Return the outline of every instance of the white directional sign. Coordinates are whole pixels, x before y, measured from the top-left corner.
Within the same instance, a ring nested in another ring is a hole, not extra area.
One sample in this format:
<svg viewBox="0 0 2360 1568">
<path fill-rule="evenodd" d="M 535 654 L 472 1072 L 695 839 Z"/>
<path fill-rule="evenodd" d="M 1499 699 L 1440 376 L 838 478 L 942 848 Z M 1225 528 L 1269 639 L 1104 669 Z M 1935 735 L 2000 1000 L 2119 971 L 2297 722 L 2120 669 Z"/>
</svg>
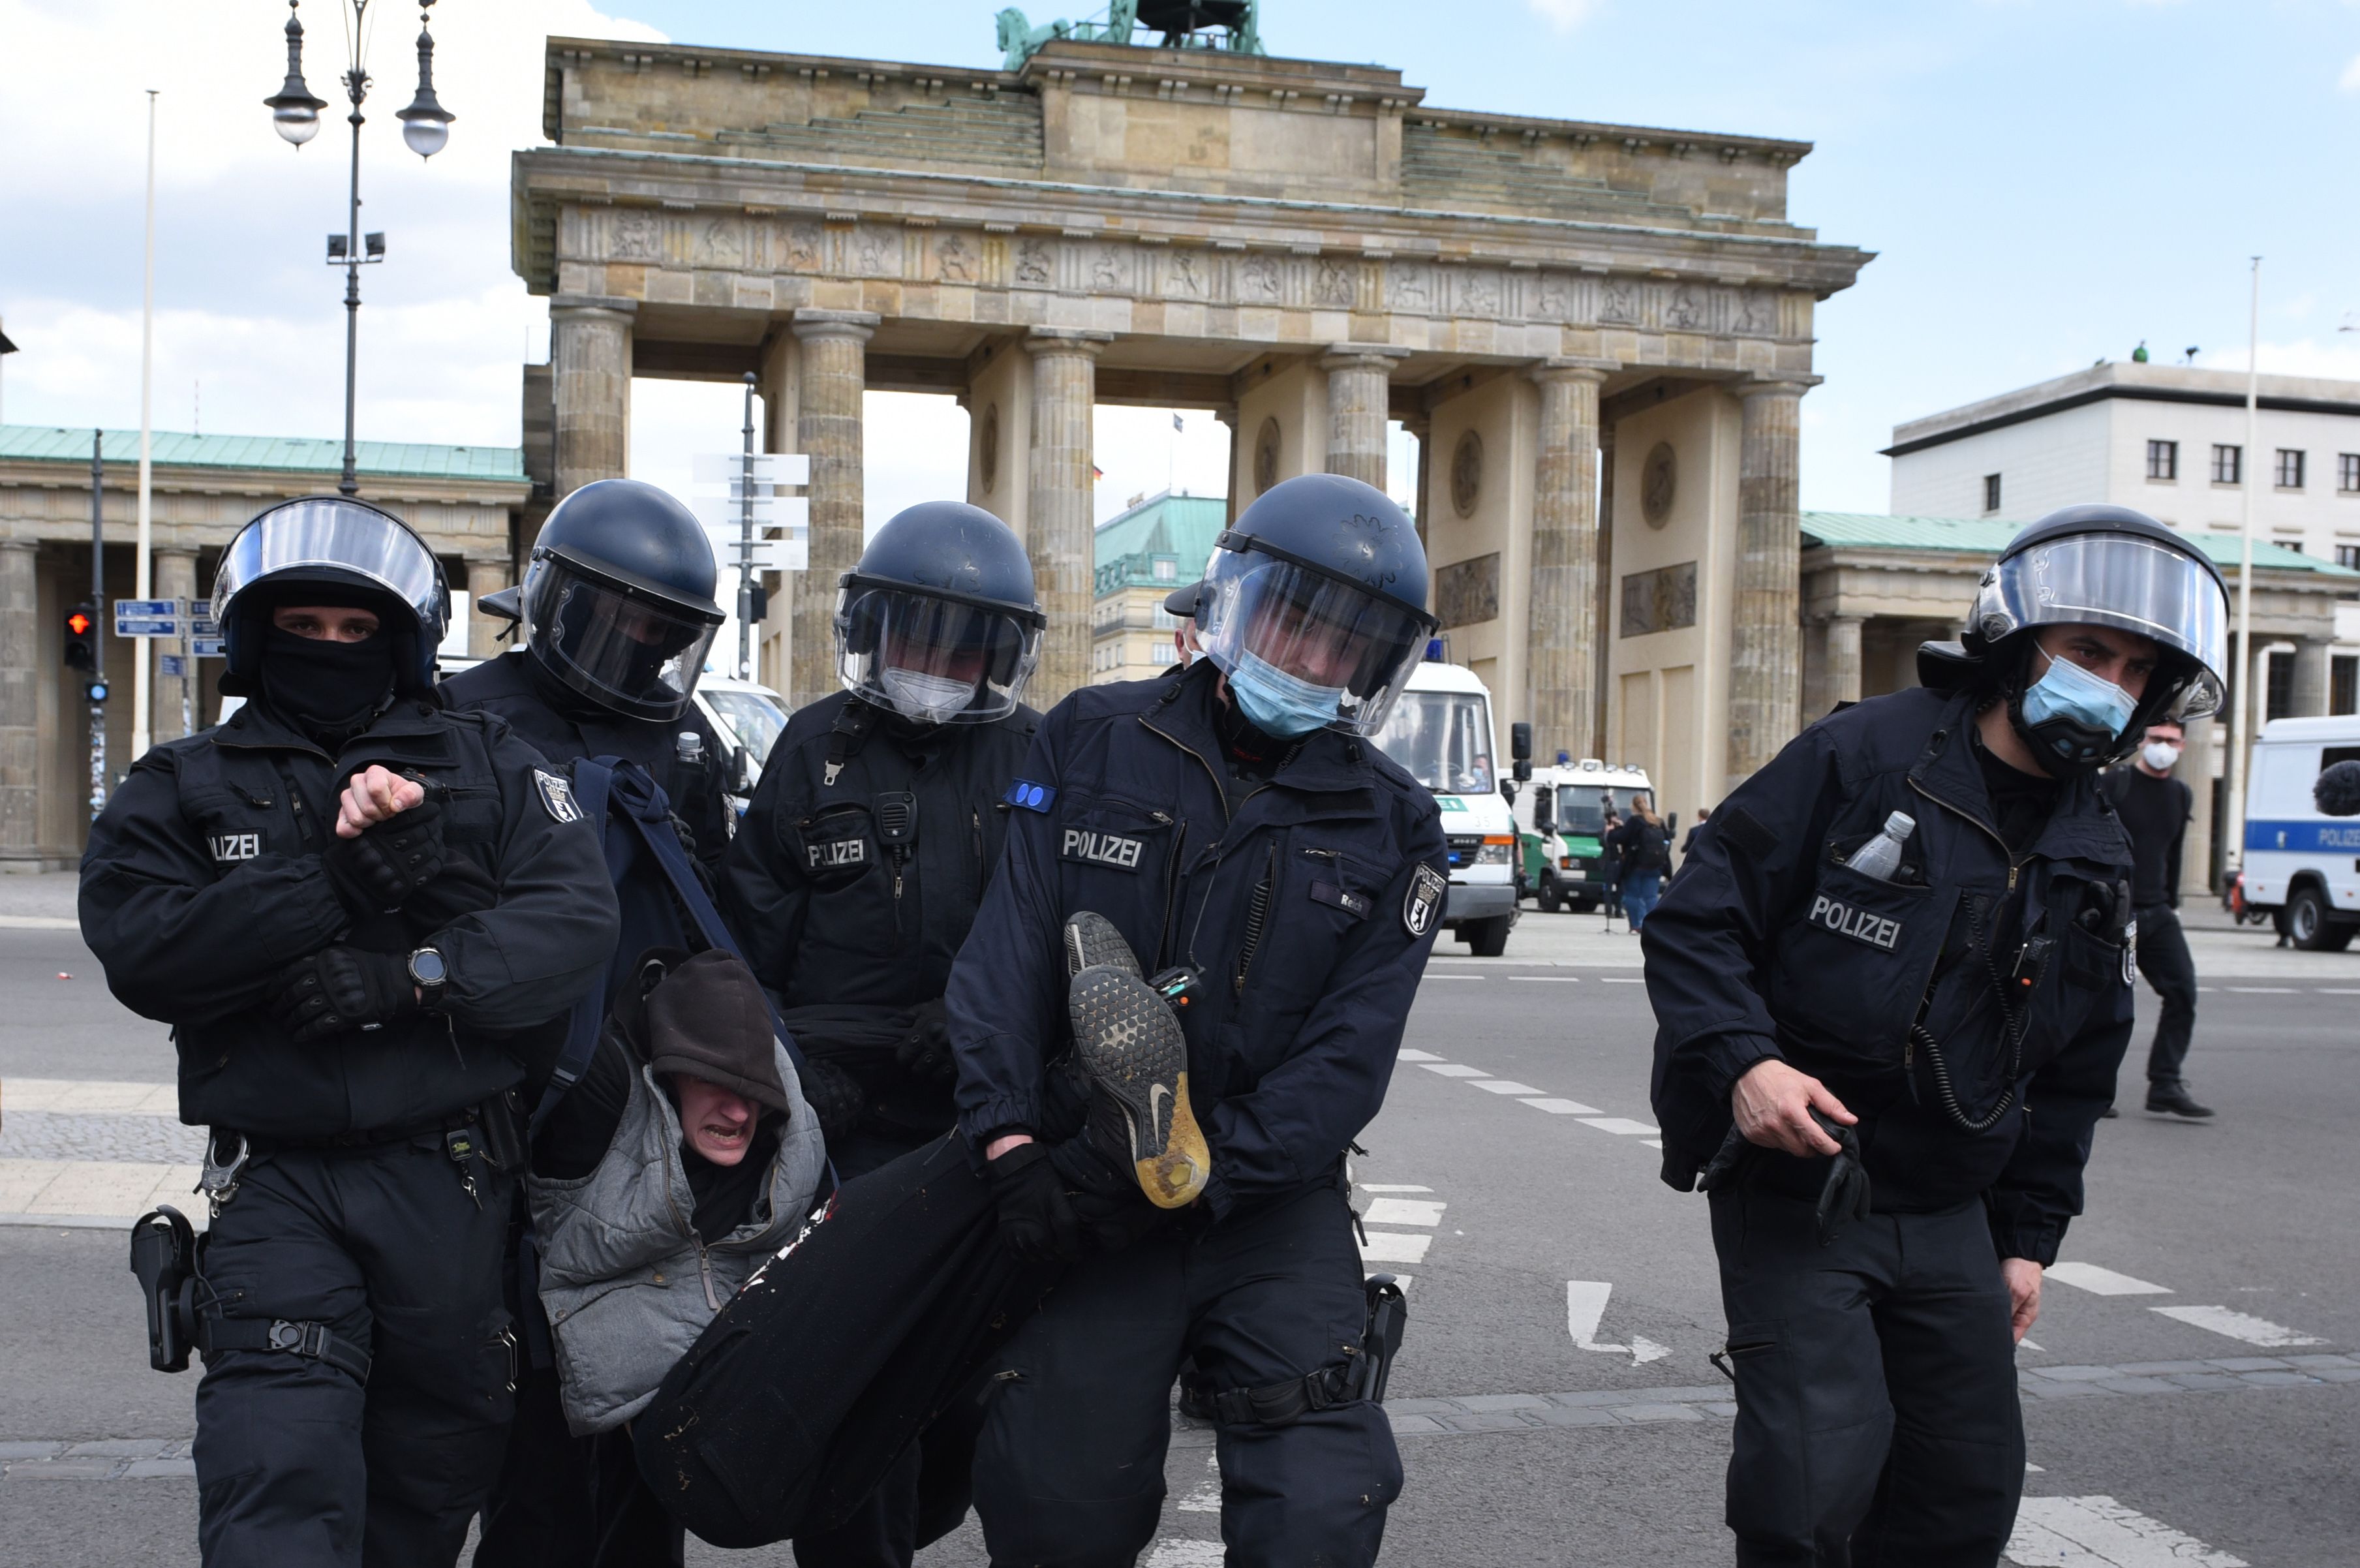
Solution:
<svg viewBox="0 0 2360 1568">
<path fill-rule="evenodd" d="M 767 488 L 808 485 L 809 459 L 806 454 L 754 454 L 749 460 L 745 454 L 696 454 L 693 459 L 693 477 L 698 487 L 728 487 L 734 491 L 747 475 L 750 460 L 751 477 L 758 495 Z"/>
</svg>

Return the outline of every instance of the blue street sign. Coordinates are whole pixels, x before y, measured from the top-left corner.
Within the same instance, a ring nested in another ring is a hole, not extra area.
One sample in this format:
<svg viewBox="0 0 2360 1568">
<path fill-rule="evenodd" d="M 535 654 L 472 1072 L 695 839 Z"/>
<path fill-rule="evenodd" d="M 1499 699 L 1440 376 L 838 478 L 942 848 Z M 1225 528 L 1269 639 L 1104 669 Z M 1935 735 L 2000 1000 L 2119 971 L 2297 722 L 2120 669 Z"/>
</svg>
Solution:
<svg viewBox="0 0 2360 1568">
<path fill-rule="evenodd" d="M 218 658 L 225 656 L 225 645 L 224 640 L 217 638 L 192 637 L 191 642 L 191 655 L 197 658 Z"/>
<path fill-rule="evenodd" d="M 115 635 L 123 638 L 169 638 L 180 636 L 181 627 L 179 619 L 169 617 L 135 617 L 125 615 L 118 605 L 114 626 Z"/>
<path fill-rule="evenodd" d="M 183 601 L 174 598 L 139 600 L 123 598 L 113 602 L 117 615 L 139 619 L 172 619 L 180 615 L 184 608 Z"/>
<path fill-rule="evenodd" d="M 220 639 L 223 635 L 218 623 L 208 615 L 200 613 L 190 616 L 188 633 L 191 637 L 198 639 Z"/>
<path fill-rule="evenodd" d="M 182 655 L 168 653 L 159 655 L 159 667 L 161 675 L 168 677 L 183 677 L 187 674 L 186 661 Z"/>
</svg>

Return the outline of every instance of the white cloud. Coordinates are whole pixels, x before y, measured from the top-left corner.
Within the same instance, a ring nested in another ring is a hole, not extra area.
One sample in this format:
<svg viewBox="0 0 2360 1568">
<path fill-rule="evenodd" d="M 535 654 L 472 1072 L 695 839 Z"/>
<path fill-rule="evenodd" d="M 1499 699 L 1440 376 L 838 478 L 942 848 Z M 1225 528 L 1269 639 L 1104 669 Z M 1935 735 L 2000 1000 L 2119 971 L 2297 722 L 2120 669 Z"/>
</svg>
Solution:
<svg viewBox="0 0 2360 1568">
<path fill-rule="evenodd" d="M 1561 33 L 1570 32 L 1597 10 L 1597 0 L 1526 0 L 1530 9 Z"/>
<path fill-rule="evenodd" d="M 2338 90 L 2346 93 L 2360 93 L 2360 55 L 2356 55 L 2346 64 L 2338 80 Z"/>
</svg>

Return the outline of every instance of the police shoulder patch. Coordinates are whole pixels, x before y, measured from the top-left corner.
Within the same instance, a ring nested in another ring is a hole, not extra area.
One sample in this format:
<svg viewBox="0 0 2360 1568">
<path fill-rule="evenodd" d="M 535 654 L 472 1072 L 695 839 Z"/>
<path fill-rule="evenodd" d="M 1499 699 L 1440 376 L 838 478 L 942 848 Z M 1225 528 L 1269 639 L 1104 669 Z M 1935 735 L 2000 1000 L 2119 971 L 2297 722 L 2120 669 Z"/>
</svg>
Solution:
<svg viewBox="0 0 2360 1568">
<path fill-rule="evenodd" d="M 1007 805 L 1045 814 L 1052 808 L 1057 793 L 1054 787 L 1022 779 L 1015 779 L 1003 798 Z"/>
<path fill-rule="evenodd" d="M 1446 877 L 1430 866 L 1421 862 L 1414 867 L 1410 886 L 1405 894 L 1402 912 L 1403 925 L 1413 938 L 1423 937 L 1435 924 L 1441 914 L 1448 885 Z"/>
<path fill-rule="evenodd" d="M 561 823 L 572 823 L 581 819 L 583 814 L 574 795 L 570 780 L 536 767 L 533 771 L 534 780 L 545 808 L 552 818 Z"/>
</svg>

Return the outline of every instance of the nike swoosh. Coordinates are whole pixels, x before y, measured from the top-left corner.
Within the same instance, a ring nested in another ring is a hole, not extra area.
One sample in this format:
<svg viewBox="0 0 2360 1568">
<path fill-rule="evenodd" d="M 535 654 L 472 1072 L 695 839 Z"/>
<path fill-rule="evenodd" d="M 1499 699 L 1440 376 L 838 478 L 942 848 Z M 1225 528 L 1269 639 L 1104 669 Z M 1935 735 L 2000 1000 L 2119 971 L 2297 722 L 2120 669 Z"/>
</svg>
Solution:
<svg viewBox="0 0 2360 1568">
<path fill-rule="evenodd" d="M 1158 1082 L 1151 1087 L 1150 1097 L 1151 1115 L 1153 1119 L 1151 1130 L 1161 1140 L 1161 1134 L 1168 1120 L 1168 1114 L 1163 1108 L 1162 1102 L 1172 1099 L 1171 1091 Z"/>
</svg>

